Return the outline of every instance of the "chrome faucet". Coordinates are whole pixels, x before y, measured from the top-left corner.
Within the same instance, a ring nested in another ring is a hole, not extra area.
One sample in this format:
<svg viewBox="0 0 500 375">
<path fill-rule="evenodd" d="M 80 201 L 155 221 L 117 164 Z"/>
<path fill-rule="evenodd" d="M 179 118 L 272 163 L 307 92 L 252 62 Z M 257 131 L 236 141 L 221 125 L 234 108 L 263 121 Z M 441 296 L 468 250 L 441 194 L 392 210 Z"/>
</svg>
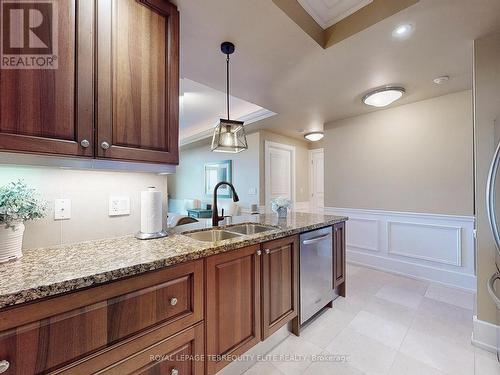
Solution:
<svg viewBox="0 0 500 375">
<path fill-rule="evenodd" d="M 213 198 L 212 213 L 212 224 L 213 228 L 218 226 L 220 221 L 224 220 L 224 209 L 222 209 L 222 216 L 218 216 L 217 195 L 217 191 L 220 186 L 225 185 L 230 186 L 228 187 L 232 190 L 233 196 L 233 202 L 238 202 L 239 200 L 238 194 L 236 192 L 234 187 L 231 183 L 222 181 L 222 182 L 217 183 L 214 188 Z"/>
</svg>

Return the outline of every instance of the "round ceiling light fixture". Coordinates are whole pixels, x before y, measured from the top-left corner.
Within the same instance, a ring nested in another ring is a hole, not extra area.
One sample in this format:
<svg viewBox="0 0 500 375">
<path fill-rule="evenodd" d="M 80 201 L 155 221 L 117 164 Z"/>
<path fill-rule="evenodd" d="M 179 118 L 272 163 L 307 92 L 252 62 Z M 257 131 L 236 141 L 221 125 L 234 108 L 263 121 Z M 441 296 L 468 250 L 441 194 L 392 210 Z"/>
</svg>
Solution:
<svg viewBox="0 0 500 375">
<path fill-rule="evenodd" d="M 392 36 L 396 38 L 403 39 L 407 37 L 411 34 L 413 30 L 413 26 L 410 24 L 402 24 L 393 29 Z"/>
<path fill-rule="evenodd" d="M 382 88 L 376 89 L 370 92 L 363 96 L 362 100 L 364 104 L 371 106 L 378 107 L 383 107 L 387 106 L 391 104 L 402 97 L 406 92 L 403 87 L 388 86 Z"/>
<path fill-rule="evenodd" d="M 440 85 L 446 83 L 448 80 L 449 82 L 450 77 L 446 75 L 437 77 L 433 80 L 434 83 Z"/>
<path fill-rule="evenodd" d="M 319 141 L 324 138 L 324 133 L 320 131 L 314 131 L 316 132 L 311 132 L 304 135 L 304 138 L 308 140 L 314 142 Z"/>
</svg>

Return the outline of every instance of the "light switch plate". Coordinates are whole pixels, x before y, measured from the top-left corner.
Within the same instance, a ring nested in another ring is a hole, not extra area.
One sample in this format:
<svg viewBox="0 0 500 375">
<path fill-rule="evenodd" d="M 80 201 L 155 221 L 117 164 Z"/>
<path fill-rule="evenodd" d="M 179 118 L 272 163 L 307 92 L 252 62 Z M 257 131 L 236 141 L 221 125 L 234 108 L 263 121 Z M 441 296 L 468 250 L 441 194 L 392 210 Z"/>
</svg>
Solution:
<svg viewBox="0 0 500 375">
<path fill-rule="evenodd" d="M 113 196 L 109 198 L 109 216 L 115 216 L 130 215 L 130 197 L 126 196 Z"/>
<path fill-rule="evenodd" d="M 54 212 L 54 220 L 67 220 L 71 218 L 71 200 L 69 199 L 55 199 Z"/>
</svg>

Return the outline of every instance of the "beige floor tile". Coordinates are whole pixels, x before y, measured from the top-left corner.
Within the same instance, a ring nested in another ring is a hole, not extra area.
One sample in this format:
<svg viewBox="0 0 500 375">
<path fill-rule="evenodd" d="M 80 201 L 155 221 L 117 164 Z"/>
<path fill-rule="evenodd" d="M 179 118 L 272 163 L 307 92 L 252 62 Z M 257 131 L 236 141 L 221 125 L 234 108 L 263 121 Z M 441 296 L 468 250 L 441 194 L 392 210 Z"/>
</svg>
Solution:
<svg viewBox="0 0 500 375">
<path fill-rule="evenodd" d="M 345 363 L 323 362 L 315 362 L 310 365 L 303 374 L 306 375 L 364 375 L 365 373 Z M 264 373 L 261 374 L 264 375 Z"/>
<path fill-rule="evenodd" d="M 366 311 L 379 316 L 386 319 L 406 326 L 410 326 L 416 314 L 416 310 L 375 296 L 372 296 L 362 308 L 362 311 Z"/>
<path fill-rule="evenodd" d="M 472 323 L 459 321 L 453 319 L 449 319 L 447 315 L 436 317 L 438 316 L 429 317 L 428 315 L 417 312 L 414 320 L 412 323 L 411 328 L 416 331 L 436 337 L 440 337 L 455 344 L 460 345 L 464 348 L 472 351 L 475 348 L 471 345 Z"/>
<path fill-rule="evenodd" d="M 480 349 L 475 352 L 475 371 L 474 375 L 500 375 L 500 364 L 497 360 L 496 355 L 491 353 L 485 352 Z"/>
<path fill-rule="evenodd" d="M 428 318 L 444 318 L 448 321 L 461 324 L 469 324 L 472 328 L 473 313 L 471 310 L 432 299 L 428 298 L 423 298 L 421 303 L 417 311 L 418 314 L 423 315 Z"/>
<path fill-rule="evenodd" d="M 358 293 L 354 294 L 351 290 L 347 289 L 347 294 L 346 298 L 338 297 L 334 302 L 334 307 L 344 311 L 356 314 L 365 306 L 368 301 L 372 296 L 368 294 L 364 294 Z"/>
<path fill-rule="evenodd" d="M 341 310 L 337 308 L 332 308 L 324 311 L 321 316 L 320 316 L 301 330 L 301 338 L 309 342 L 322 348 L 324 348 L 348 325 L 355 316 L 355 314 Z"/>
<path fill-rule="evenodd" d="M 259 362 L 253 366 L 243 374 L 246 375 L 262 375 L 264 374 L 269 375 L 284 375 L 283 373 L 276 368 L 273 364 L 265 362 Z M 233 374 L 236 375 L 238 374 Z"/>
<path fill-rule="evenodd" d="M 380 343 L 380 342 L 369 337 L 361 334 L 349 327 L 341 332 L 328 346 L 325 350 L 335 355 L 344 355 L 348 357 L 348 364 L 353 367 L 369 375 L 378 375 L 387 374 L 395 358 L 397 351 Z"/>
<path fill-rule="evenodd" d="M 311 356 L 320 354 L 324 351 L 319 347 L 310 343 L 302 338 L 294 336 L 290 336 L 270 352 L 266 358 L 266 362 L 270 362 L 278 369 L 286 375 L 290 375 L 301 374 L 311 363 Z"/>
<path fill-rule="evenodd" d="M 350 323 L 348 327 L 359 333 L 371 338 L 391 348 L 398 350 L 407 332 L 409 327 L 380 317 L 365 311 L 361 311 Z"/>
<path fill-rule="evenodd" d="M 396 358 L 390 370 L 388 375 L 446 375 L 445 373 L 437 369 L 431 367 L 423 363 L 403 354 L 399 353 Z"/>
<path fill-rule="evenodd" d="M 448 374 L 459 375 L 469 375 L 473 374 L 474 368 L 474 352 L 466 349 L 459 345 L 453 344 L 445 340 L 441 337 L 426 334 L 410 329 L 406 336 L 400 349 L 400 352 L 417 360 L 426 364 L 431 367 L 436 368 Z"/>
<path fill-rule="evenodd" d="M 382 287 L 375 296 L 389 301 L 395 303 L 414 309 L 418 308 L 423 297 L 417 293 L 411 292 L 406 289 L 395 286 L 388 286 L 390 285 Z"/>
<path fill-rule="evenodd" d="M 436 284 L 431 284 L 427 290 L 425 294 L 426 297 L 461 307 L 466 309 L 473 310 L 475 302 L 475 294 L 465 291 Z"/>
</svg>

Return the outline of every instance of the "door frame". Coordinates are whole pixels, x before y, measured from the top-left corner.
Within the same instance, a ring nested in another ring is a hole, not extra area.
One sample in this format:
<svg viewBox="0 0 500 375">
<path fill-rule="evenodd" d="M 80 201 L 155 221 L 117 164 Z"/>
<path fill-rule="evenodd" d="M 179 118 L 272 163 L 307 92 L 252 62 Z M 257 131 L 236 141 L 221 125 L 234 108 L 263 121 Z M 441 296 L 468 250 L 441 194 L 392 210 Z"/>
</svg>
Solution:
<svg viewBox="0 0 500 375">
<path fill-rule="evenodd" d="M 265 149 L 264 155 L 265 163 L 265 199 L 264 201 L 266 208 L 270 203 L 269 199 L 270 195 L 270 148 L 274 148 L 281 149 L 286 151 L 290 151 L 291 155 L 290 171 L 291 173 L 291 186 L 292 204 L 295 205 L 296 199 L 296 193 L 295 189 L 296 181 L 296 174 L 295 170 L 296 164 L 296 150 L 295 146 L 280 143 L 266 140 L 264 149 Z"/>
<path fill-rule="evenodd" d="M 324 148 L 319 148 L 317 149 L 313 149 L 309 150 L 309 200 L 310 208 L 311 210 L 315 210 L 314 199 L 313 195 L 314 191 L 314 183 L 313 185 L 314 177 L 314 168 L 312 168 L 313 162 L 313 155 L 316 153 L 322 153 L 323 155 L 323 160 L 324 158 Z M 324 206 L 324 197 L 323 199 L 323 208 Z M 324 170 L 323 172 L 323 179 L 324 177 Z"/>
</svg>

